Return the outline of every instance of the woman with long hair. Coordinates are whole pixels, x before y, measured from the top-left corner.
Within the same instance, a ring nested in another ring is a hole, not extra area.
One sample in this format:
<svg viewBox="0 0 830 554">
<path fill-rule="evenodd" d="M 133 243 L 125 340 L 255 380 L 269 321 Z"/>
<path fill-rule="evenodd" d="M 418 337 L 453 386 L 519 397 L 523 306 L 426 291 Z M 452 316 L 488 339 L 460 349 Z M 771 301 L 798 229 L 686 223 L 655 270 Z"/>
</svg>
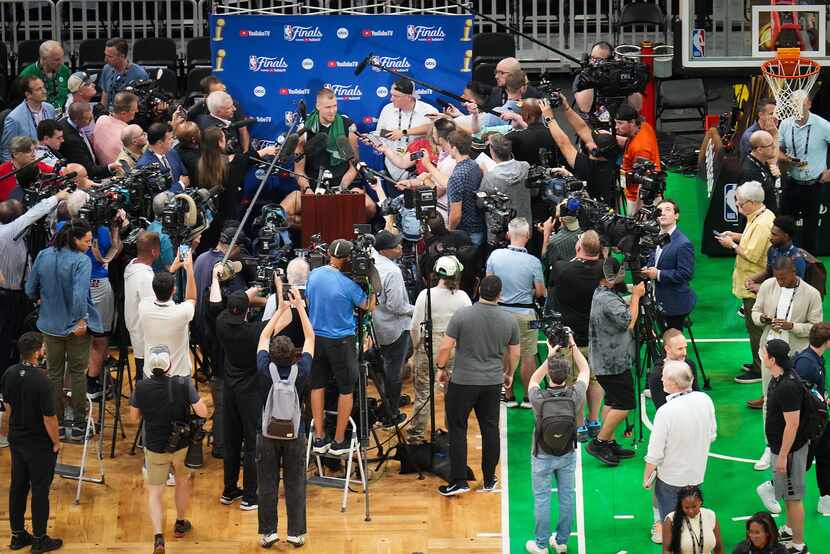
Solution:
<svg viewBox="0 0 830 554">
<path fill-rule="evenodd" d="M 716 516 L 713 511 L 702 507 L 703 501 L 703 495 L 701 489 L 697 486 L 684 486 L 678 492 L 675 511 L 669 514 L 663 522 L 663 554 L 724 554 L 724 549 Z"/>
<path fill-rule="evenodd" d="M 786 546 L 779 542 L 779 534 L 777 526 L 771 515 L 767 512 L 762 511 L 754 514 L 746 523 L 746 539 L 734 547 L 733 554 L 787 554 L 788 550 Z"/>
<path fill-rule="evenodd" d="M 200 129 L 196 123 L 191 121 L 187 121 L 182 123 L 176 128 L 175 135 L 179 141 L 175 148 L 188 171 L 190 178 L 190 182 L 189 186 L 192 188 L 202 188 L 198 181 L 198 163 L 201 157 L 200 152 L 201 133 Z"/>
</svg>

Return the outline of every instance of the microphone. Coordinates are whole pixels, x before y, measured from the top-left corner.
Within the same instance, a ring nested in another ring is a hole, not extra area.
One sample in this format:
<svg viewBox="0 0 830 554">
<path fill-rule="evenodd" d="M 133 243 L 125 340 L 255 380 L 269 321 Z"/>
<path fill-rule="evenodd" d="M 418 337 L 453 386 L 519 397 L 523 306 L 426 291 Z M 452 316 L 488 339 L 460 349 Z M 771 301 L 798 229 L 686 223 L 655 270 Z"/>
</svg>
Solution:
<svg viewBox="0 0 830 554">
<path fill-rule="evenodd" d="M 57 179 L 57 181 L 66 181 L 74 179 L 78 174 L 78 172 L 74 171 L 70 172 L 69 172 Z"/>
<path fill-rule="evenodd" d="M 354 74 L 357 76 L 361 74 L 366 68 L 370 63 L 373 57 L 373 53 L 370 52 L 357 66 L 354 71 Z"/>
<path fill-rule="evenodd" d="M 340 152 L 345 160 L 349 161 L 355 159 L 355 154 L 347 136 L 341 136 L 336 139 L 337 148 Z"/>
<path fill-rule="evenodd" d="M 299 134 L 293 133 L 287 136 L 283 144 L 280 149 L 277 160 L 277 164 L 282 164 L 286 162 L 289 156 L 292 155 L 298 144 L 299 140 Z"/>
<path fill-rule="evenodd" d="M 247 118 L 237 121 L 233 122 L 226 127 L 226 129 L 231 130 L 240 129 L 238 128 L 247 127 L 257 123 L 257 118 Z"/>
<path fill-rule="evenodd" d="M 298 101 L 297 108 L 297 113 L 301 120 L 305 120 L 307 116 L 307 110 L 305 102 L 302 99 Z"/>
</svg>

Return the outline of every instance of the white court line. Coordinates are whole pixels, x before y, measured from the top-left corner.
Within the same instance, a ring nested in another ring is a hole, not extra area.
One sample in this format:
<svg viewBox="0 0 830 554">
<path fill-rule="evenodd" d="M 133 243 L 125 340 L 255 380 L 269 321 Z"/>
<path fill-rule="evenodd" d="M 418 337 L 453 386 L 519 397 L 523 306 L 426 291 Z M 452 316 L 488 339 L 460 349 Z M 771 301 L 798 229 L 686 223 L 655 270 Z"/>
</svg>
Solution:
<svg viewBox="0 0 830 554">
<path fill-rule="evenodd" d="M 615 520 L 631 520 L 635 519 L 635 515 L 630 515 L 625 514 L 621 515 L 615 515 L 613 516 Z"/>
<path fill-rule="evenodd" d="M 488 532 L 482 532 L 477 534 L 477 537 L 482 538 L 502 537 L 502 533 Z"/>
<path fill-rule="evenodd" d="M 696 338 L 694 343 L 742 343 L 749 342 L 749 338 Z M 538 340 L 537 343 L 543 345 L 548 342 L 545 340 Z"/>
<path fill-rule="evenodd" d="M 504 403 L 500 403 L 500 419 L 501 423 L 499 431 L 500 437 L 500 480 L 502 485 L 501 504 L 501 523 L 502 531 L 500 535 L 502 538 L 502 554 L 509 554 L 510 550 L 509 531 L 509 502 L 508 479 L 508 456 L 507 433 L 507 411 Z"/>
<path fill-rule="evenodd" d="M 576 450 L 577 454 L 575 479 L 576 483 L 576 498 L 578 550 L 578 554 L 586 554 L 585 528 L 584 507 L 583 479 L 582 462 L 582 449 L 579 445 Z"/>
</svg>

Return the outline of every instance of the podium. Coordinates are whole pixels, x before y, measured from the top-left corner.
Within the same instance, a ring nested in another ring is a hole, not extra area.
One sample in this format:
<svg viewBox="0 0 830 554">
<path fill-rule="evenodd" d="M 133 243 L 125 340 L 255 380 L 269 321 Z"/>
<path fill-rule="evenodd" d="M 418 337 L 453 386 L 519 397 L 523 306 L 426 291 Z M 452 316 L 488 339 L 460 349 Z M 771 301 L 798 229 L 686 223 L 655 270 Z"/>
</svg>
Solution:
<svg viewBox="0 0 830 554">
<path fill-rule="evenodd" d="M 301 201 L 302 227 L 302 242 L 303 248 L 308 248 L 311 236 L 320 232 L 323 243 L 329 243 L 338 238 L 350 239 L 354 236 L 353 225 L 365 223 L 366 215 L 364 194 L 344 194 L 318 195 L 304 194 Z"/>
</svg>

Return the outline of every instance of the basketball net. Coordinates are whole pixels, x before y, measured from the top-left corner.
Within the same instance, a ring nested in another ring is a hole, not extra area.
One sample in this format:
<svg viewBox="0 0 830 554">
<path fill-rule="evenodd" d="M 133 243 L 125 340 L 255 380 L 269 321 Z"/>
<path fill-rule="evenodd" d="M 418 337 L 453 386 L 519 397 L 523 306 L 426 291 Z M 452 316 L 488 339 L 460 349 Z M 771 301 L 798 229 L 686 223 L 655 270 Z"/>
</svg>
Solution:
<svg viewBox="0 0 830 554">
<path fill-rule="evenodd" d="M 821 67 L 816 61 L 800 56 L 800 48 L 778 48 L 777 56 L 764 62 L 761 68 L 772 94 L 776 99 L 775 117 L 780 121 L 792 117 L 799 119 L 803 116 L 803 104 L 818 77 Z"/>
</svg>

